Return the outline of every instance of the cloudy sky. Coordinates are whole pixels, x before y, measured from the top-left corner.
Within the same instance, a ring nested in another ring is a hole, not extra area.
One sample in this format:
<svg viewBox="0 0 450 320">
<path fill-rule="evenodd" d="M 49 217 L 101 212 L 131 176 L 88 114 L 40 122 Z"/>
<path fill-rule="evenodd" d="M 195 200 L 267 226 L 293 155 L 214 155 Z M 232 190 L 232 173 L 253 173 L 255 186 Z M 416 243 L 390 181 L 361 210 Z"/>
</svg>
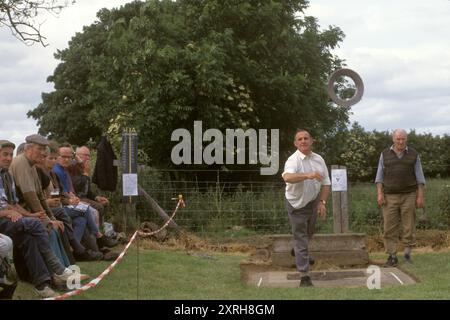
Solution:
<svg viewBox="0 0 450 320">
<path fill-rule="evenodd" d="M 352 121 L 357 121 L 368 130 L 390 130 L 397 127 L 436 134 L 450 134 L 450 0 L 419 1 L 415 0 L 368 0 L 364 1 L 350 0 L 312 0 L 306 14 L 317 17 L 322 28 L 332 25 L 340 27 L 347 36 L 335 52 L 340 58 L 345 59 L 348 67 L 359 73 L 365 83 L 365 92 L 361 102 L 352 107 Z M 131 1 L 121 0 L 77 0 L 76 4 L 64 10 L 60 17 L 44 16 L 42 30 L 50 45 L 44 48 L 38 45 L 27 46 L 15 39 L 6 27 L 0 28 L 0 139 L 6 138 L 16 143 L 22 142 L 25 136 L 38 131 L 34 120 L 26 118 L 27 111 L 36 107 L 40 101 L 41 92 L 51 91 L 53 85 L 46 83 L 46 78 L 51 75 L 58 62 L 52 57 L 55 51 L 66 47 L 69 40 L 77 32 L 82 31 L 82 26 L 94 23 L 98 9 L 116 7 Z"/>
<path fill-rule="evenodd" d="M 335 53 L 340 57 L 346 60 L 348 67 L 359 73 L 365 83 L 365 91 L 361 102 L 352 107 L 352 121 L 357 121 L 367 130 L 391 130 L 397 127 L 435 134 L 450 134 L 450 0 L 440 0 L 421 1 L 415 0 L 368 0 L 364 1 L 350 0 L 335 1 L 331 0 L 312 0 L 310 8 L 307 13 L 318 18 L 320 26 L 336 25 L 344 31 L 346 37 L 340 47 Z"/>
</svg>

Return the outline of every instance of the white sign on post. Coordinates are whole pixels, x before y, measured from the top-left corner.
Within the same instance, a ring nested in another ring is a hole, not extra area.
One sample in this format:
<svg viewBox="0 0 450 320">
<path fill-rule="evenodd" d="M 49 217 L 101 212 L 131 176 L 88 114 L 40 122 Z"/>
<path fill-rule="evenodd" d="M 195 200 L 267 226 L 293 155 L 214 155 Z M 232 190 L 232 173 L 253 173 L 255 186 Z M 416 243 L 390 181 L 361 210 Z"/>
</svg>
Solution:
<svg viewBox="0 0 450 320">
<path fill-rule="evenodd" d="M 347 170 L 345 169 L 332 169 L 331 173 L 332 179 L 332 191 L 347 191 Z"/>
<path fill-rule="evenodd" d="M 123 196 L 138 196 L 138 187 L 137 174 L 123 174 Z"/>
</svg>

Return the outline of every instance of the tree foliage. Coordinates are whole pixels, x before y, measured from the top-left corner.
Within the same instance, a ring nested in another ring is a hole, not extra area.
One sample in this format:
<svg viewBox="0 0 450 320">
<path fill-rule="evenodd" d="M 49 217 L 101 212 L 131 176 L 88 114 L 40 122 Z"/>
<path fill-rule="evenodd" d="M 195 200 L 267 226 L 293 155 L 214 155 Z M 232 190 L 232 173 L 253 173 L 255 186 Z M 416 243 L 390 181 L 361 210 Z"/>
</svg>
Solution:
<svg viewBox="0 0 450 320">
<path fill-rule="evenodd" d="M 292 152 L 293 133 L 297 127 L 309 128 L 319 137 L 332 137 L 348 123 L 348 109 L 335 107 L 328 101 L 326 86 L 327 77 L 342 62 L 329 52 L 343 39 L 343 33 L 335 26 L 321 31 L 315 18 L 302 14 L 308 3 L 304 0 L 151 0 L 146 2 L 132 2 L 118 9 L 102 9 L 97 15 L 99 20 L 73 37 L 67 49 L 57 52 L 55 57 L 62 61 L 48 79 L 56 87 L 53 92 L 42 94 L 42 103 L 27 114 L 38 121 L 41 134 L 79 144 L 87 141 L 89 137 L 96 139 L 103 132 L 120 132 L 125 127 L 134 127 L 139 131 L 140 145 L 150 156 L 153 165 L 165 165 L 170 164 L 171 134 L 176 127 L 192 130 L 194 120 L 203 120 L 203 129 L 216 128 L 224 132 L 224 128 L 255 128 L 280 129 L 281 151 L 285 153 Z"/>
<path fill-rule="evenodd" d="M 43 13 L 48 12 L 54 14 L 58 14 L 65 7 L 69 4 L 69 0 L 0 0 L 0 26 L 5 26 L 9 28 L 14 36 L 26 44 L 29 45 L 36 43 L 41 43 L 43 46 L 47 46 L 46 37 L 41 32 L 40 28 L 43 22 L 37 18 Z M 72 1 L 73 4 L 76 1 Z"/>
<path fill-rule="evenodd" d="M 354 123 L 348 134 L 346 141 L 346 146 L 345 150 L 341 155 L 341 161 L 348 167 L 348 173 L 350 181 L 361 180 L 366 180 L 373 179 L 374 173 L 375 154 L 381 150 L 376 150 L 375 146 L 376 138 L 374 133 L 366 132 L 363 127 L 356 123 Z"/>
</svg>

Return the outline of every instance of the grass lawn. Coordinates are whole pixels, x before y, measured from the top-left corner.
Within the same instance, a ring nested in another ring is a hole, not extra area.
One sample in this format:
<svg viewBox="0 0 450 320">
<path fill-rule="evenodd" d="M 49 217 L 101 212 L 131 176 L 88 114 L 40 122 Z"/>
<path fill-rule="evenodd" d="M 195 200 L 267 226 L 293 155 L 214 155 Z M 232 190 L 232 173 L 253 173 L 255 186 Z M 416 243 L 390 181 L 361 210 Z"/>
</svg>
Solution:
<svg viewBox="0 0 450 320">
<path fill-rule="evenodd" d="M 187 254 L 183 251 L 157 251 L 140 249 L 138 256 L 136 247 L 131 247 L 129 251 L 120 264 L 97 286 L 72 299 L 179 299 L 199 300 L 206 299 L 216 299 L 220 300 L 235 299 L 241 300 L 250 299 L 292 299 L 386 299 L 390 300 L 399 299 L 450 299 L 450 252 L 440 252 L 420 253 L 414 254 L 414 265 L 400 265 L 404 269 L 413 274 L 421 280 L 419 284 L 404 286 L 384 287 L 380 290 L 369 290 L 365 288 L 309 288 L 305 289 L 295 288 L 263 288 L 251 287 L 241 284 L 239 262 L 247 257 L 243 254 L 234 254 L 214 253 L 204 256 Z M 109 263 L 103 262 L 90 262 L 79 264 L 83 273 L 87 273 L 92 276 L 96 276 L 102 272 Z M 15 294 L 16 299 L 37 299 L 30 285 L 21 283 Z M 386 258 L 381 253 L 370 256 L 375 259 Z"/>
</svg>

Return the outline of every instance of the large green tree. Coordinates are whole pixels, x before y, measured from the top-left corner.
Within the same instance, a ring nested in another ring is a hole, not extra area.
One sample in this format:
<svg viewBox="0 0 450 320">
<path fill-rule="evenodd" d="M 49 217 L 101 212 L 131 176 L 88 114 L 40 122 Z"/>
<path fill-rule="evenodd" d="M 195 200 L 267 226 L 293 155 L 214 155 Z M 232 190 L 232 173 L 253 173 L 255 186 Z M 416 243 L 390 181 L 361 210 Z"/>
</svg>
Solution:
<svg viewBox="0 0 450 320">
<path fill-rule="evenodd" d="M 327 76 L 342 62 L 329 52 L 343 39 L 343 32 L 334 26 L 321 31 L 316 19 L 303 14 L 309 2 L 302 0 L 152 0 L 145 2 L 132 2 L 118 9 L 102 10 L 97 15 L 99 20 L 74 36 L 67 49 L 57 52 L 55 57 L 62 61 L 47 80 L 54 83 L 55 91 L 42 94 L 42 103 L 27 114 L 38 121 L 40 133 L 79 144 L 84 143 L 91 137 L 95 139 L 103 132 L 130 127 L 136 128 L 140 135 L 140 147 L 146 151 L 154 165 L 170 164 L 170 151 L 174 144 L 170 139 L 172 131 L 177 128 L 192 129 L 194 120 L 202 120 L 204 130 L 208 128 L 255 128 L 280 129 L 281 152 L 286 154 L 292 150 L 293 133 L 296 127 L 310 128 L 318 137 L 332 137 L 345 126 L 348 120 L 348 109 L 333 106 L 329 101 L 326 91 Z"/>
</svg>

